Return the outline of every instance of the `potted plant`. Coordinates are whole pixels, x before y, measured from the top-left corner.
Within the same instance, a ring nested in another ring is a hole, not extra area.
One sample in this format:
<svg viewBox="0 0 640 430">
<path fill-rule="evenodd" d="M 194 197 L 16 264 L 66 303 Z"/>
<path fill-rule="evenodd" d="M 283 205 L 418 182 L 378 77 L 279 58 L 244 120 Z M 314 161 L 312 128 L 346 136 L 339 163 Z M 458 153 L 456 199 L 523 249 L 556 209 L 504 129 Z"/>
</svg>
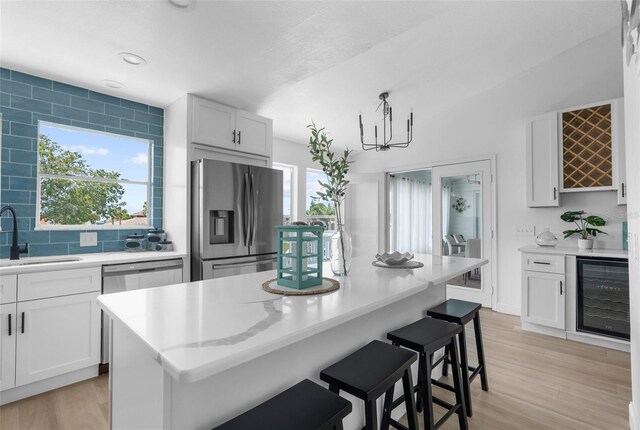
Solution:
<svg viewBox="0 0 640 430">
<path fill-rule="evenodd" d="M 328 138 L 323 128 L 319 128 L 313 123 L 307 127 L 312 131 L 309 142 L 309 149 L 313 160 L 318 162 L 328 179 L 327 183 L 318 181 L 323 190 L 317 192 L 318 198 L 327 201 L 334 202 L 337 221 L 336 231 L 331 239 L 330 258 L 332 271 L 337 275 L 342 276 L 346 275 L 350 268 L 352 247 L 350 238 L 345 229 L 342 218 L 342 207 L 349 182 L 346 178 L 350 166 L 353 162 L 348 159 L 352 152 L 347 149 L 338 157 L 331 148 L 333 140 Z"/>
<path fill-rule="evenodd" d="M 606 232 L 602 231 L 597 228 L 605 225 L 606 221 L 602 218 L 596 215 L 584 216 L 586 212 L 582 210 L 578 211 L 568 211 L 562 214 L 560 217 L 563 221 L 575 223 L 578 228 L 571 230 L 567 230 L 563 231 L 565 239 L 575 234 L 579 234 L 578 245 L 579 249 L 592 249 L 593 245 L 593 239 L 589 236 L 596 237 L 597 233 L 606 234 Z"/>
</svg>

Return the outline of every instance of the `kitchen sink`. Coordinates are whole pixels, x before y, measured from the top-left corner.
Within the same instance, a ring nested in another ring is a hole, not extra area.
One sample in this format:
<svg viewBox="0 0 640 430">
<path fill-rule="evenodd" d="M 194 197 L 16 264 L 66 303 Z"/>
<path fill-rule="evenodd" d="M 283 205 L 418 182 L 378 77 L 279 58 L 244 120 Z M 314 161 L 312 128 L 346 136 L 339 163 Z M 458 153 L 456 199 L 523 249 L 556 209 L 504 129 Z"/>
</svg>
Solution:
<svg viewBox="0 0 640 430">
<path fill-rule="evenodd" d="M 19 260 L 4 260 L 0 261 L 0 267 L 11 267 L 44 264 L 59 263 L 79 261 L 82 259 L 78 257 L 44 257 L 42 258 L 27 258 Z"/>
</svg>

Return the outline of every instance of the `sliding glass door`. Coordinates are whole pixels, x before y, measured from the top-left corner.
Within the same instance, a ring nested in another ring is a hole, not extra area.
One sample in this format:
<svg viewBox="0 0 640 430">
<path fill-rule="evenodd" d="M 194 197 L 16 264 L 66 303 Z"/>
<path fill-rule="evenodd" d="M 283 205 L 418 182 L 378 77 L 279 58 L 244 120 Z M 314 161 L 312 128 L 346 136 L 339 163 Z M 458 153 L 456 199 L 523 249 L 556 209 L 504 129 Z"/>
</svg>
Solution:
<svg viewBox="0 0 640 430">
<path fill-rule="evenodd" d="M 432 229 L 433 233 L 433 254 L 446 255 L 456 258 L 490 258 L 492 242 L 491 232 L 492 218 L 490 161 L 481 161 L 434 167 L 432 171 L 433 203 Z M 492 304 L 491 265 L 487 265 L 461 275 L 449 281 L 447 285 L 447 297 L 477 302 L 490 308 Z"/>
</svg>

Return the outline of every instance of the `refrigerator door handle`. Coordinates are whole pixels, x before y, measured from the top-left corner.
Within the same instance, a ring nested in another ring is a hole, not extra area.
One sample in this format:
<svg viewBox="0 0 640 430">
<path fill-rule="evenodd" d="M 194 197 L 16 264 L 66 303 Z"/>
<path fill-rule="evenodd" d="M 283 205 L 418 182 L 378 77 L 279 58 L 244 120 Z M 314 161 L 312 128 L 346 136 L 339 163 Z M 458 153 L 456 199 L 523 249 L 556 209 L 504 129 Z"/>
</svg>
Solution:
<svg viewBox="0 0 640 430">
<path fill-rule="evenodd" d="M 243 228 L 243 244 L 246 246 L 250 246 L 249 237 L 249 230 L 251 221 L 250 218 L 251 207 L 250 202 L 250 181 L 249 174 L 245 173 L 244 189 L 243 204 L 242 224 Z"/>
<path fill-rule="evenodd" d="M 252 214 L 251 223 L 251 233 L 250 246 L 254 245 L 255 236 L 256 232 L 256 225 L 258 217 L 257 208 L 257 192 L 256 188 L 254 184 L 255 182 L 255 175 L 250 173 L 251 179 L 251 210 Z"/>
</svg>

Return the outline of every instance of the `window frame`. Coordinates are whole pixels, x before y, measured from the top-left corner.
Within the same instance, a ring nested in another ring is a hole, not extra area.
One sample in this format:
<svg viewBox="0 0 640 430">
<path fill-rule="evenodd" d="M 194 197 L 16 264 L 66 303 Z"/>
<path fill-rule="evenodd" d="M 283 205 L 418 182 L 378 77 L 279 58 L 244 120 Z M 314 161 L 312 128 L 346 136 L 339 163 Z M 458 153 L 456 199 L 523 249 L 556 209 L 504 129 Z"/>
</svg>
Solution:
<svg viewBox="0 0 640 430">
<path fill-rule="evenodd" d="M 36 209 L 34 230 L 46 231 L 51 230 L 126 230 L 151 228 L 153 215 L 153 170 L 154 166 L 153 147 L 153 140 L 75 126 L 39 120 L 36 142 L 36 155 L 37 159 L 36 170 Z M 40 169 L 39 141 L 41 125 L 94 134 L 105 135 L 113 138 L 138 142 L 147 144 L 148 161 L 147 166 L 147 181 L 143 181 L 124 179 L 113 179 L 82 176 L 50 174 L 41 174 Z M 85 181 L 109 183 L 128 185 L 146 185 L 147 203 L 147 224 L 70 224 L 66 225 L 48 224 L 40 224 L 41 206 L 41 185 L 43 179 L 65 179 L 75 181 Z"/>
<path fill-rule="evenodd" d="M 284 180 L 285 171 L 288 171 L 290 175 L 290 209 L 289 207 L 290 212 L 289 216 L 292 223 L 296 217 L 295 210 L 297 206 L 297 181 L 296 183 L 297 175 L 297 166 L 284 163 L 276 162 L 272 162 L 272 168 L 279 170 L 283 172 L 283 178 Z M 283 220 L 286 215 L 283 212 Z"/>
</svg>

